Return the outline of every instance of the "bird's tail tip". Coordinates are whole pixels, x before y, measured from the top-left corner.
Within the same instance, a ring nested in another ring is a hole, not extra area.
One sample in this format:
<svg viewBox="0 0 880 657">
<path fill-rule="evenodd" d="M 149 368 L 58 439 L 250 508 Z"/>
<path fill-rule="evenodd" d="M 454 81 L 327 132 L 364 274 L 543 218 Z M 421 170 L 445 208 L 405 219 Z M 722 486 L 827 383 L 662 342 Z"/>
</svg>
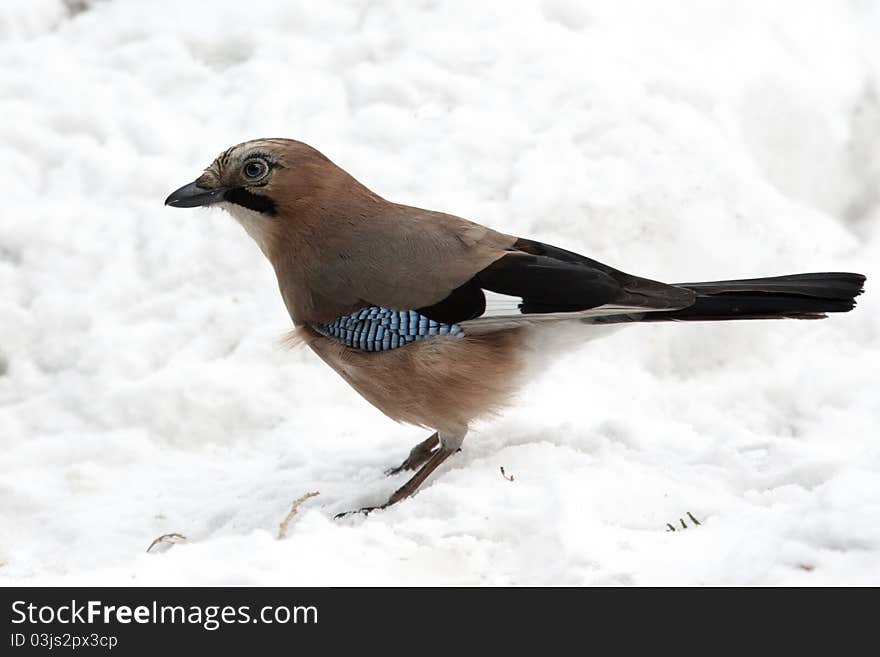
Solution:
<svg viewBox="0 0 880 657">
<path fill-rule="evenodd" d="M 826 318 L 827 313 L 849 312 L 856 306 L 856 297 L 863 293 L 866 280 L 864 274 L 848 272 L 817 272 L 751 279 L 686 283 L 677 285 L 697 293 L 695 304 L 680 310 L 646 315 L 643 321 L 662 320 L 692 320 L 759 319 L 787 318 L 812 319 Z"/>
</svg>

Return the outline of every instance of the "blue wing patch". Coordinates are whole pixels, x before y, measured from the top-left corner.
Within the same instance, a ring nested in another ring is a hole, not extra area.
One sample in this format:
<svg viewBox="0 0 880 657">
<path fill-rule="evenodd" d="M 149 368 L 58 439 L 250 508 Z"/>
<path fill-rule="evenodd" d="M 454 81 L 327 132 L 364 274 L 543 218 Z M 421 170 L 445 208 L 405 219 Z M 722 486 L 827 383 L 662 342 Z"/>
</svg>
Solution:
<svg viewBox="0 0 880 657">
<path fill-rule="evenodd" d="M 338 318 L 331 323 L 313 326 L 321 335 L 338 341 L 351 348 L 366 351 L 381 351 L 398 348 L 415 341 L 438 336 L 463 337 L 465 331 L 457 324 L 447 324 L 435 321 L 414 311 L 401 311 L 378 307 L 365 307 L 349 315 Z"/>
</svg>

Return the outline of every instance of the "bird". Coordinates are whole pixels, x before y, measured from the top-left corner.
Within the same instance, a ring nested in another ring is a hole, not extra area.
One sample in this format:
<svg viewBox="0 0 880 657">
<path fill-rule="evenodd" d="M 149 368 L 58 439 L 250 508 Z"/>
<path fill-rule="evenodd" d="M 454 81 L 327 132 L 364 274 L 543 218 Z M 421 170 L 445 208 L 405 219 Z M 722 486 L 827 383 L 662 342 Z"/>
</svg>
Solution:
<svg viewBox="0 0 880 657">
<path fill-rule="evenodd" d="M 311 146 L 293 139 L 270 138 L 247 141 L 224 150 L 195 180 L 171 193 L 164 204 L 179 208 L 219 206 L 240 223 L 274 268 L 281 296 L 293 324 L 292 333 L 364 398 L 391 419 L 431 430 L 431 436 L 414 446 L 402 463 L 387 473 L 414 472 L 382 505 L 358 509 L 364 513 L 387 507 L 413 495 L 430 475 L 460 448 L 473 421 L 501 412 L 524 382 L 529 344 L 541 344 L 540 336 L 561 325 L 589 330 L 637 323 L 791 318 L 816 319 L 852 310 L 866 280 L 862 274 L 843 272 L 807 273 L 735 280 L 668 284 L 624 272 L 580 254 L 529 238 L 506 234 L 455 215 L 398 204 L 381 197 Z"/>
</svg>

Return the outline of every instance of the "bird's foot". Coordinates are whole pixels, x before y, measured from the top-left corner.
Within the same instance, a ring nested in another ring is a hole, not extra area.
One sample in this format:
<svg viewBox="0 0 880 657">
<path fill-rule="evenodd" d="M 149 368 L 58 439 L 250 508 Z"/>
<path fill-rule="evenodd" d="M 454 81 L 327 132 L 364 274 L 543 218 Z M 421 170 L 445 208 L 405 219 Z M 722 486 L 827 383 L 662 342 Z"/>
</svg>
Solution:
<svg viewBox="0 0 880 657">
<path fill-rule="evenodd" d="M 341 519 L 358 514 L 362 514 L 365 516 L 372 512 L 372 511 L 385 508 L 386 504 L 381 506 L 365 507 L 360 509 L 343 512 L 339 513 L 334 516 L 334 519 Z"/>
<path fill-rule="evenodd" d="M 458 448 L 449 449 L 442 446 L 432 452 L 427 460 L 415 474 L 402 486 L 395 491 L 384 505 L 373 507 L 365 507 L 355 511 L 345 512 L 335 515 L 337 519 L 358 513 L 362 513 L 366 515 L 375 510 L 387 508 L 408 497 L 412 496 L 430 474 L 452 454 L 456 452 Z M 429 441 L 424 442 L 419 447 Z"/>
<path fill-rule="evenodd" d="M 415 492 L 415 489 L 410 490 L 408 487 L 412 480 L 397 490 L 391 496 L 388 501 L 384 504 L 376 506 L 365 507 L 355 510 L 343 512 L 336 515 L 334 519 L 340 519 L 358 514 L 369 515 L 371 512 L 384 509 L 394 504 Z"/>
<path fill-rule="evenodd" d="M 436 432 L 427 439 L 416 445 L 410 452 L 407 458 L 398 466 L 385 471 L 386 476 L 393 476 L 398 474 L 403 471 L 413 471 L 419 468 L 430 459 L 439 443 L 439 434 Z"/>
</svg>

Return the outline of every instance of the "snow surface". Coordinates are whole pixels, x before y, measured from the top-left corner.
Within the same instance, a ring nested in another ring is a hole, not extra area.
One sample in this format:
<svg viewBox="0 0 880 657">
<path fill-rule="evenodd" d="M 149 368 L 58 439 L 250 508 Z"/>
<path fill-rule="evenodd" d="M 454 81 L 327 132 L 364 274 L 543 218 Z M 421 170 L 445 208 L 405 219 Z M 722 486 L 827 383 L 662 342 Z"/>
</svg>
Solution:
<svg viewBox="0 0 880 657">
<path fill-rule="evenodd" d="M 880 584 L 880 305 L 875 284 L 880 275 L 880 8 L 874 2 L 459 2 L 93 1 L 30 0 L 0 3 L 0 138 L 4 205 L 0 222 L 0 580 L 3 584 L 637 584 Z M 634 273 L 674 281 L 831 270 L 862 271 L 870 279 L 857 311 L 822 321 L 634 326 L 573 351 L 528 386 L 516 407 L 478 428 L 416 498 L 365 518 L 332 519 L 340 511 L 383 501 L 404 479 L 383 477 L 426 432 L 392 423 L 360 398 L 308 351 L 285 351 L 278 344 L 289 325 L 270 266 L 238 225 L 221 211 L 165 209 L 161 202 L 231 144 L 263 136 L 289 136 L 311 143 L 388 199 L 459 214 L 503 230 L 576 250 Z M 274 538 L 292 500 L 312 491 L 283 540 Z M 157 536 L 173 531 L 190 539 L 157 554 L 144 551 Z M 670 533 L 689 510 L 703 524 Z"/>
</svg>

